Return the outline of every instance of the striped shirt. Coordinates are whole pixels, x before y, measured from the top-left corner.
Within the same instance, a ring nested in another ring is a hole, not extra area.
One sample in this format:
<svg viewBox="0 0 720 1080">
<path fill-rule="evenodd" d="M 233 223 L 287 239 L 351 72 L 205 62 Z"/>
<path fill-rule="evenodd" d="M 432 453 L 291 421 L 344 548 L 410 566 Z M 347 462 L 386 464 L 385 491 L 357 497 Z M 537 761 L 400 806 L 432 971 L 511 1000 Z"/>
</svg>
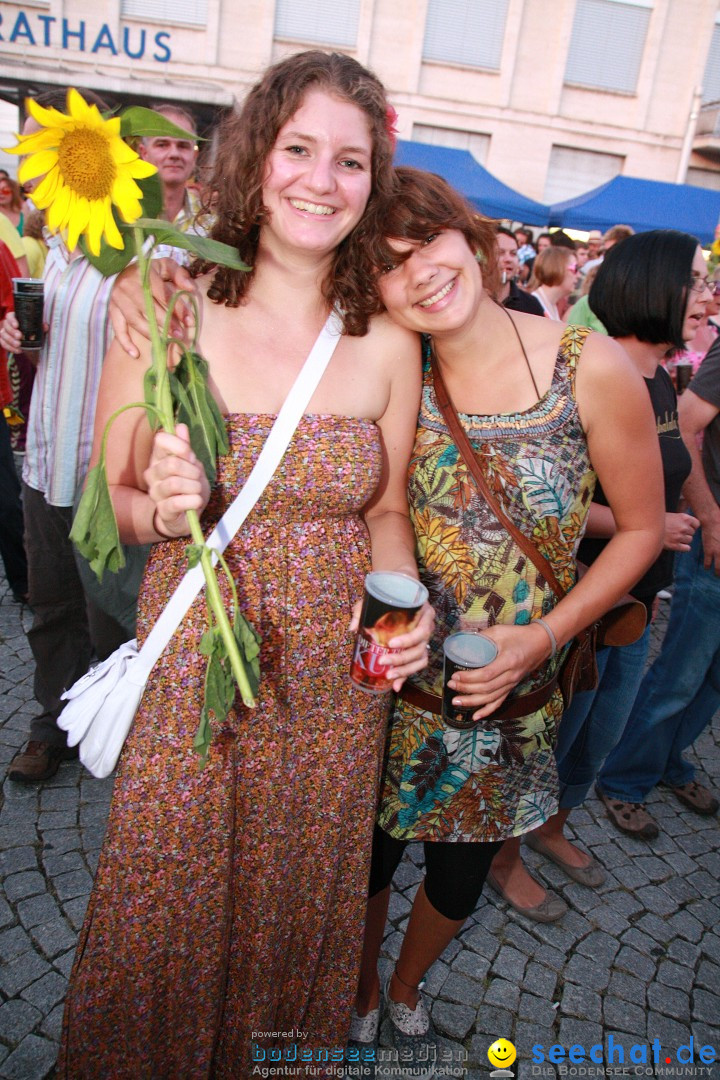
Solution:
<svg viewBox="0 0 720 1080">
<path fill-rule="evenodd" d="M 44 272 L 45 292 L 44 319 L 49 329 L 39 360 L 31 400 L 23 478 L 30 487 L 43 493 L 47 502 L 55 506 L 70 507 L 85 478 L 91 453 L 98 388 L 104 357 L 113 336 L 108 314 L 108 303 L 115 277 L 105 277 L 82 256 L 71 259 L 64 243 L 59 236 L 49 236 L 49 251 Z"/>
</svg>

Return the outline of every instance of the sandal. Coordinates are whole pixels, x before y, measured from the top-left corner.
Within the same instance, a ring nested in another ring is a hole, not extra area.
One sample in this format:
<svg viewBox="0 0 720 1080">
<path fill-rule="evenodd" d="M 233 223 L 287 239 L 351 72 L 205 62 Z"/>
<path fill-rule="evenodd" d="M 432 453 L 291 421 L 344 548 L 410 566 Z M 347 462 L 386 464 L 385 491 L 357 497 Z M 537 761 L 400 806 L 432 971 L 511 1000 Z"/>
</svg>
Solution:
<svg viewBox="0 0 720 1080">
<path fill-rule="evenodd" d="M 658 826 L 644 808 L 642 803 L 637 803 L 626 802 L 608 797 L 596 783 L 596 793 L 605 806 L 609 818 L 617 828 L 629 835 L 646 840 L 655 839 L 659 834 Z"/>
<path fill-rule="evenodd" d="M 678 787 L 667 785 L 676 797 L 687 807 L 697 813 L 704 816 L 711 816 L 717 813 L 720 803 L 716 797 L 706 788 L 694 780 L 686 784 Z"/>
</svg>

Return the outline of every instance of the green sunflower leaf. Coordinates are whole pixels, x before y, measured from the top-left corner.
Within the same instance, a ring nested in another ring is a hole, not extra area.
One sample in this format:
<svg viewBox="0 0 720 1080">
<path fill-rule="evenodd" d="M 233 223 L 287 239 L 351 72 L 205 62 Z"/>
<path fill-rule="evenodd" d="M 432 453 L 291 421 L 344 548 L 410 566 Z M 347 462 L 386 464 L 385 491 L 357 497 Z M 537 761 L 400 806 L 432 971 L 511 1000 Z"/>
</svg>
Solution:
<svg viewBox="0 0 720 1080">
<path fill-rule="evenodd" d="M 163 219 L 144 217 L 134 222 L 131 228 L 140 227 L 147 235 L 153 235 L 158 244 L 165 244 L 187 250 L 203 259 L 216 264 L 243 271 L 252 269 L 242 261 L 236 249 L 228 245 L 207 237 L 185 233 Z"/>
<path fill-rule="evenodd" d="M 226 428 L 220 411 L 208 385 L 208 366 L 205 360 L 195 353 L 186 350 L 170 377 L 171 392 L 177 405 L 176 421 L 188 424 L 191 446 L 203 465 L 210 484 L 214 484 L 216 477 L 216 460 L 218 456 L 226 454 L 229 448 Z"/>
<path fill-rule="evenodd" d="M 165 116 L 150 109 L 140 106 L 134 106 L 125 110 L 120 117 L 121 121 L 120 133 L 123 139 L 133 137 L 154 137 L 167 136 L 178 139 L 188 139 L 193 142 L 201 141 L 197 135 L 174 124 Z"/>
<path fill-rule="evenodd" d="M 101 460 L 88 474 L 85 489 L 73 522 L 70 537 L 79 552 L 88 562 L 101 583 L 106 568 L 114 573 L 125 565 L 125 556 L 120 542 L 117 524 L 108 486 L 104 464 Z"/>
</svg>

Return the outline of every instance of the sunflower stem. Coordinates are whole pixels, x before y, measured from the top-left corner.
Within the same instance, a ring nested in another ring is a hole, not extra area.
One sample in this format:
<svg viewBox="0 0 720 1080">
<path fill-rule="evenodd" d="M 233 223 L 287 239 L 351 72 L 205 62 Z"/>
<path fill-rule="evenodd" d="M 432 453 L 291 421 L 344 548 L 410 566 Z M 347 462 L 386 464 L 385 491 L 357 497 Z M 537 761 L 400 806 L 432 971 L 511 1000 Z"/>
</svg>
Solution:
<svg viewBox="0 0 720 1080">
<path fill-rule="evenodd" d="M 133 231 L 150 335 L 152 366 L 155 376 L 155 402 L 151 403 L 159 416 L 163 429 L 171 434 L 175 433 L 174 409 L 168 374 L 167 350 L 159 327 L 149 278 L 150 262 L 143 249 L 144 237 L 142 229 L 136 227 Z M 206 544 L 197 512 L 189 509 L 186 514 L 193 542 L 202 549 L 200 560 L 206 583 L 207 599 L 220 632 L 236 683 L 246 706 L 253 707 L 255 702 L 235 636 L 224 606 L 212 560 L 212 554 Z"/>
</svg>

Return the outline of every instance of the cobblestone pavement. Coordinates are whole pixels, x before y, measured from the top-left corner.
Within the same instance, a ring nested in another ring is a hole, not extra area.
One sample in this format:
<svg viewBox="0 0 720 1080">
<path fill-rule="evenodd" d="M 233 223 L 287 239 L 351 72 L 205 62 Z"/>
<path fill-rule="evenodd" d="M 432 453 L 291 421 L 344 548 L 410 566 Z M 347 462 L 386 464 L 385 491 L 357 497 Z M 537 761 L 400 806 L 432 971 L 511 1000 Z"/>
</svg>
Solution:
<svg viewBox="0 0 720 1080">
<path fill-rule="evenodd" d="M 612 1039 L 623 1048 L 627 1071 L 650 1076 L 652 1069 L 631 1065 L 630 1047 L 659 1041 L 667 1073 L 678 1076 L 677 1049 L 694 1039 L 695 1065 L 700 1066 L 699 1047 L 710 1045 L 720 1054 L 720 835 L 718 818 L 703 818 L 684 810 L 666 790 L 652 794 L 648 807 L 662 827 L 660 838 L 649 844 L 623 836 L 609 824 L 594 797 L 572 819 L 575 835 L 609 871 L 607 883 L 596 891 L 569 882 L 559 869 L 527 851 L 527 861 L 571 906 L 561 923 L 542 927 L 510 911 L 490 890 L 462 933 L 428 974 L 426 990 L 435 1024 L 446 1040 L 445 1076 L 488 1077 L 487 1048 L 498 1036 L 512 1040 L 518 1049 L 518 1077 L 572 1075 L 567 1068 L 531 1064 L 532 1046 L 591 1046 Z M 74 762 L 67 762 L 54 780 L 38 787 L 3 782 L 0 833 L 0 1077 L 15 1080 L 42 1080 L 53 1075 L 67 980 L 104 833 L 113 780 L 97 781 Z M 4 775 L 8 761 L 25 741 L 34 710 L 31 659 L 24 632 L 29 627 L 30 613 L 15 604 L 0 577 L 0 769 Z M 398 870 L 382 964 L 386 974 L 397 952 L 412 898 L 421 876 L 420 849 L 414 846 Z M 720 789 L 720 723 L 696 744 L 697 759 L 715 789 Z M 720 1076 L 720 1065 L 706 1066 L 696 1076 Z M 656 649 L 668 609 L 666 603 L 653 644 Z M 575 1075 L 599 1075 L 588 1064 Z M 620 1051 L 609 1062 L 619 1069 Z M 640 1049 L 634 1050 L 634 1061 L 643 1062 Z"/>
</svg>

